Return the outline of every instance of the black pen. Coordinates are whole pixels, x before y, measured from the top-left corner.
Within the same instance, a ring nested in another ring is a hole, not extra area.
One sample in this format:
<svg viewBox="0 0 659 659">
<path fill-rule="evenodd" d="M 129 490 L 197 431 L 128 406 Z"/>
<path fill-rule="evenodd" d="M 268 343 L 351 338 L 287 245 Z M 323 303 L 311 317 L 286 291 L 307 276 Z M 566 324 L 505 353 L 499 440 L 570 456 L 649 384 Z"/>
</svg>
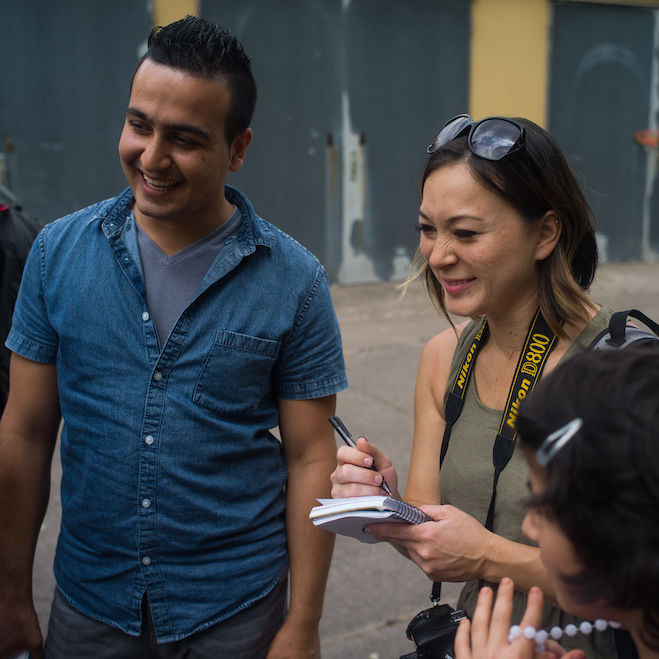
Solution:
<svg viewBox="0 0 659 659">
<path fill-rule="evenodd" d="M 355 443 L 346 427 L 338 416 L 330 416 L 329 421 L 346 444 L 353 448 L 357 448 Z M 381 487 L 388 495 L 393 497 L 392 492 L 383 477 Z M 371 465 L 370 469 L 377 472 L 377 470 L 374 465 Z"/>
</svg>

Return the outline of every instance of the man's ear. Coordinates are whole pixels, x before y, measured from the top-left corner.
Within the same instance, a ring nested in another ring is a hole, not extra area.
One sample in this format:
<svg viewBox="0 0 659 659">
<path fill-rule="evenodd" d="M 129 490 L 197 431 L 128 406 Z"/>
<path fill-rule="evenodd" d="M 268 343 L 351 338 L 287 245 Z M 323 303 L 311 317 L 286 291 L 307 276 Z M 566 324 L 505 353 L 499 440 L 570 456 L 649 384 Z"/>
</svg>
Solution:
<svg viewBox="0 0 659 659">
<path fill-rule="evenodd" d="M 242 167 L 246 151 L 253 137 L 253 132 L 251 128 L 247 128 L 244 132 L 239 135 L 233 142 L 231 146 L 231 159 L 229 169 L 230 171 L 234 172 L 238 170 Z"/>
<path fill-rule="evenodd" d="M 536 251 L 536 260 L 540 261 L 549 257 L 554 250 L 560 238 L 562 231 L 562 225 L 561 220 L 556 212 L 549 210 L 539 222 L 538 227 L 538 239 Z"/>
</svg>

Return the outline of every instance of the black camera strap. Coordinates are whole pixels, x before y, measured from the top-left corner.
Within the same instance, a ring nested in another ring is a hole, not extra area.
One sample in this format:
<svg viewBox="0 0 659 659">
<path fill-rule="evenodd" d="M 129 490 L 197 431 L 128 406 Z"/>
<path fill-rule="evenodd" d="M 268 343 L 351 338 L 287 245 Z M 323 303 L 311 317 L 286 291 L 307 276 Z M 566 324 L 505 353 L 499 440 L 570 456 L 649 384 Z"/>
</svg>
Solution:
<svg viewBox="0 0 659 659">
<path fill-rule="evenodd" d="M 533 389 L 540 378 L 549 355 L 555 344 L 556 336 L 538 309 L 530 325 L 518 362 L 493 448 L 493 462 L 495 470 L 491 498 L 485 526 L 488 530 L 493 531 L 494 512 L 497 486 L 500 475 L 513 455 L 516 436 L 515 424 L 520 403 Z M 466 393 L 478 352 L 488 331 L 487 320 L 484 320 L 473 340 L 459 369 L 447 397 L 445 408 L 446 425 L 440 455 L 440 469 L 447 452 L 452 428 L 462 412 Z M 434 582 L 431 600 L 435 603 L 439 602 L 441 591 L 441 583 Z"/>
<path fill-rule="evenodd" d="M 471 377 L 473 365 L 482 340 L 487 334 L 488 328 L 486 319 L 484 320 L 479 330 L 475 336 L 470 347 L 456 376 L 452 386 L 447 396 L 444 412 L 446 424 L 441 447 L 440 460 L 440 470 L 445 458 L 448 447 L 453 426 L 461 414 L 468 385 Z"/>
<path fill-rule="evenodd" d="M 496 489 L 499 477 L 512 456 L 514 450 L 516 435 L 515 423 L 520 403 L 533 389 L 540 378 L 549 355 L 555 344 L 556 336 L 538 310 L 531 323 L 518 362 L 493 448 L 493 462 L 495 470 L 492 496 L 485 526 L 492 531 Z M 445 457 L 453 426 L 461 414 L 466 393 L 478 352 L 488 331 L 487 323 L 485 319 L 471 345 L 456 376 L 448 395 L 445 410 L 446 426 L 442 443 L 440 458 L 440 469 Z"/>
</svg>

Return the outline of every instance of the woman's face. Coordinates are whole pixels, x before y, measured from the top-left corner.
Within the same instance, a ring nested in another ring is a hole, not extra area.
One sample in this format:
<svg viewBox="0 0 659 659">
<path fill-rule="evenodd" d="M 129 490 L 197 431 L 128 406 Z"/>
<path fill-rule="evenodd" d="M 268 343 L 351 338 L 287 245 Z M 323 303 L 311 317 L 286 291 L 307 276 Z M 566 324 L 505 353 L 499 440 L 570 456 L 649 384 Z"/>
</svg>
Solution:
<svg viewBox="0 0 659 659">
<path fill-rule="evenodd" d="M 522 529 L 526 536 L 538 545 L 542 561 L 554 586 L 558 603 L 561 609 L 591 621 L 600 618 L 608 620 L 620 620 L 620 613 L 603 601 L 584 602 L 579 598 L 577 589 L 569 582 L 569 578 L 579 575 L 584 567 L 572 543 L 555 521 L 538 509 L 530 509 L 523 522 Z M 529 466 L 529 485 L 533 495 L 541 494 L 545 486 L 545 470 L 538 465 L 533 454 L 527 451 L 526 455 Z"/>
<path fill-rule="evenodd" d="M 542 222 L 529 223 L 508 203 L 488 190 L 475 180 L 466 164 L 458 163 L 443 166 L 431 173 L 425 181 L 419 214 L 420 230 L 420 249 L 434 275 L 443 288 L 446 308 L 450 312 L 464 317 L 486 315 L 490 318 L 510 313 L 517 305 L 537 305 L 539 281 L 538 259 L 547 257 L 540 251 Z"/>
</svg>

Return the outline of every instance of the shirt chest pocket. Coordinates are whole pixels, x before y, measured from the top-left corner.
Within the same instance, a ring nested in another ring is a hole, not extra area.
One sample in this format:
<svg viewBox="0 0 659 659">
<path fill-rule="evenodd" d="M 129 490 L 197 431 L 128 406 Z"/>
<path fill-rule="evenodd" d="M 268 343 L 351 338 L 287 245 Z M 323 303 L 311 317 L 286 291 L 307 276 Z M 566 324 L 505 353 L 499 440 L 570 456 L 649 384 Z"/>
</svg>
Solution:
<svg viewBox="0 0 659 659">
<path fill-rule="evenodd" d="M 219 330 L 196 384 L 193 396 L 194 402 L 210 410 L 224 414 L 251 414 L 255 412 L 262 398 L 271 385 L 271 371 L 279 353 L 281 342 L 246 335 L 226 330 Z"/>
</svg>

